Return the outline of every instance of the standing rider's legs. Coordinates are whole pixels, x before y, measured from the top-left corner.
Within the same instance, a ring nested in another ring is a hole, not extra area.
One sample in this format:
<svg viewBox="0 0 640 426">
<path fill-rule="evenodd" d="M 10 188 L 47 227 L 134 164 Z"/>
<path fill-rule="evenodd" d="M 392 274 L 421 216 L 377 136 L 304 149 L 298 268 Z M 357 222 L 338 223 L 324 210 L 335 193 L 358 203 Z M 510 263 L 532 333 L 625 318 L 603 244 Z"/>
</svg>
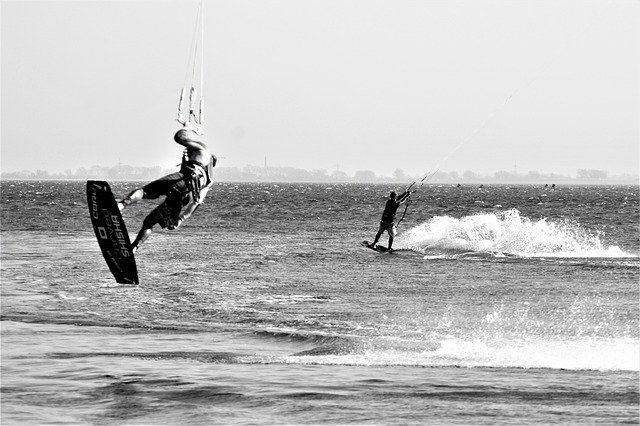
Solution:
<svg viewBox="0 0 640 426">
<path fill-rule="evenodd" d="M 393 243 L 393 239 L 396 235 L 397 231 L 395 223 L 388 223 L 380 222 L 379 230 L 378 231 L 372 244 L 371 242 L 371 247 L 375 247 L 376 244 L 379 240 L 384 231 L 387 231 L 389 235 L 389 243 L 388 247 L 390 250 Z"/>
</svg>

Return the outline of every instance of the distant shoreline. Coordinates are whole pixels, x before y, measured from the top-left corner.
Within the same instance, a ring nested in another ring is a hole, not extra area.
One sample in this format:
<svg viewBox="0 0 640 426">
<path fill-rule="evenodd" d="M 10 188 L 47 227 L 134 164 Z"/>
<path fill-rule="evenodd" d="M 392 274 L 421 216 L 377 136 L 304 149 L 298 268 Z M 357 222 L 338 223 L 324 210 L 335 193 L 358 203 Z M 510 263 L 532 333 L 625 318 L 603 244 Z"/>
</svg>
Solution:
<svg viewBox="0 0 640 426">
<path fill-rule="evenodd" d="M 567 180 L 550 183 L 544 182 L 518 181 L 501 181 L 479 180 L 477 181 L 454 182 L 448 181 L 430 181 L 424 186 L 435 185 L 440 186 L 445 185 L 464 188 L 472 187 L 477 188 L 481 185 L 487 186 L 506 185 L 539 187 L 550 190 L 574 185 L 585 186 L 636 186 L 640 188 L 640 182 L 626 181 L 598 181 L 576 180 Z M 214 184 L 319 184 L 329 185 L 332 184 L 355 184 L 360 185 L 364 184 L 375 185 L 398 185 L 404 187 L 409 185 L 415 181 L 377 180 L 375 181 L 336 181 L 332 180 L 324 181 L 298 181 L 264 180 L 241 181 L 231 180 L 215 180 Z M 131 178 L 106 179 L 102 177 L 72 178 L 7 178 L 1 177 L 0 183 L 19 182 L 83 182 L 87 180 L 105 180 L 111 182 L 147 182 L 147 179 Z M 551 187 L 555 183 L 555 188 Z"/>
<path fill-rule="evenodd" d="M 330 172 L 325 169 L 309 170 L 285 166 L 264 166 L 246 165 L 242 167 L 227 167 L 219 165 L 214 170 L 214 180 L 218 182 L 258 183 L 355 183 L 408 184 L 412 182 L 420 182 L 425 179 L 425 175 L 418 176 L 406 173 L 401 169 L 396 169 L 392 175 L 377 175 L 373 170 L 359 170 L 352 174 L 337 169 Z M 426 183 L 458 185 L 504 184 L 557 185 L 577 184 L 586 185 L 640 185 L 640 179 L 637 174 L 613 174 L 605 170 L 593 169 L 578 169 L 573 176 L 535 171 L 522 172 L 501 170 L 491 173 L 481 173 L 470 170 L 462 172 L 437 170 L 426 175 Z M 177 171 L 177 166 L 172 168 L 132 166 L 119 163 L 112 166 L 95 165 L 62 172 L 52 172 L 45 170 L 25 170 L 9 172 L 4 171 L 0 172 L 0 180 L 82 181 L 92 179 L 111 181 L 152 181 L 160 177 Z"/>
</svg>

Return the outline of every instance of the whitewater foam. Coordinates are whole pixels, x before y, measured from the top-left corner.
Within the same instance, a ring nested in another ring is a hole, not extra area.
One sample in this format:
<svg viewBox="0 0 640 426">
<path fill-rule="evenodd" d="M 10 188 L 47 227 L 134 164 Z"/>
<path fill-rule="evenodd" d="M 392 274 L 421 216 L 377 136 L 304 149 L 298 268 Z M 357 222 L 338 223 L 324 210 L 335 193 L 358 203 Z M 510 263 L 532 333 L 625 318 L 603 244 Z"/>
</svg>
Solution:
<svg viewBox="0 0 640 426">
<path fill-rule="evenodd" d="M 421 351 L 397 350 L 392 348 L 363 350 L 345 354 L 305 355 L 289 356 L 270 361 L 299 364 L 357 365 L 370 366 L 392 366 L 458 367 L 475 368 L 483 367 L 498 368 L 540 368 L 574 370 L 619 371 L 640 371 L 640 346 L 638 341 L 631 338 L 600 339 L 582 338 L 563 340 L 534 339 L 520 340 L 500 340 L 488 341 L 473 339 L 446 338 L 438 343 L 438 349 Z"/>
<path fill-rule="evenodd" d="M 526 257 L 603 258 L 638 257 L 623 251 L 617 246 L 605 246 L 601 241 L 601 233 L 586 229 L 576 223 L 567 220 L 555 221 L 545 219 L 533 220 L 522 216 L 516 208 L 500 212 L 484 213 L 457 218 L 446 216 L 437 216 L 422 224 L 411 229 L 404 234 L 398 243 L 399 248 L 409 248 L 433 255 L 432 251 L 458 252 L 463 251 L 481 253 L 503 253 Z"/>
</svg>

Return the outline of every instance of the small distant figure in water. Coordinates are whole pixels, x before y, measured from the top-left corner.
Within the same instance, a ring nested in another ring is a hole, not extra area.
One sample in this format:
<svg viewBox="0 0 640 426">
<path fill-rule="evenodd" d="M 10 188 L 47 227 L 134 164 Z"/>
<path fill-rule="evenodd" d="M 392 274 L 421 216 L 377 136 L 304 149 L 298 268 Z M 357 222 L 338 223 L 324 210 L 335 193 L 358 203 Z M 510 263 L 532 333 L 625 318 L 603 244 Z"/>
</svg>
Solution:
<svg viewBox="0 0 640 426">
<path fill-rule="evenodd" d="M 457 186 L 459 189 L 461 186 L 461 184 L 458 183 Z"/>
<path fill-rule="evenodd" d="M 555 189 L 556 185 L 554 184 L 552 184 L 551 188 L 554 189 Z"/>
<path fill-rule="evenodd" d="M 546 188 L 544 189 L 548 188 L 548 184 L 545 184 L 544 188 Z"/>
<path fill-rule="evenodd" d="M 142 227 L 132 245 L 132 251 L 135 252 L 150 235 L 154 226 L 158 224 L 163 228 L 174 230 L 181 226 L 196 210 L 203 201 L 212 185 L 212 173 L 217 161 L 216 157 L 209 152 L 205 143 L 191 139 L 189 133 L 194 131 L 188 123 L 174 135 L 175 142 L 185 147 L 183 154 L 180 171 L 167 175 L 133 191 L 119 202 L 118 206 L 121 211 L 126 207 L 143 199 L 156 199 L 161 196 L 166 196 L 165 200 L 150 213 L 143 221 Z"/>
<path fill-rule="evenodd" d="M 484 185 L 482 184 L 480 184 L 479 188 L 482 189 Z"/>
<path fill-rule="evenodd" d="M 374 249 L 383 232 L 387 230 L 389 237 L 388 246 L 388 250 L 392 249 L 393 240 L 397 233 L 397 229 L 395 221 L 396 217 L 395 217 L 398 207 L 408 199 L 411 194 L 411 191 L 406 191 L 398 197 L 395 191 L 391 191 L 383 212 L 379 228 L 374 240 L 369 246 Z"/>
</svg>

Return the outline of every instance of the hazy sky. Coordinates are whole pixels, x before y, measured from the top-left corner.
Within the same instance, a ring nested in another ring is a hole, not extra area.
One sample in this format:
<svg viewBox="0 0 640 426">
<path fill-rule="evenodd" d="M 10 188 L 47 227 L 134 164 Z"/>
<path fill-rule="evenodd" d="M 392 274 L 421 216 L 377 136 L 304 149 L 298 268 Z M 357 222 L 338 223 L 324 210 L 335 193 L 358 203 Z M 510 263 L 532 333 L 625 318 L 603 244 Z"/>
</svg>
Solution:
<svg viewBox="0 0 640 426">
<path fill-rule="evenodd" d="M 205 140 L 224 166 L 262 165 L 266 156 L 269 165 L 345 171 L 370 170 L 388 176 L 397 168 L 419 176 L 438 165 L 444 170 L 491 172 L 499 170 L 573 174 L 579 168 L 597 168 L 616 173 L 639 173 L 640 71 L 640 2 L 632 0 L 510 0 L 413 0 L 205 0 Z M 181 151 L 171 138 L 179 126 L 175 120 L 180 88 L 183 84 L 199 1 L 1 1 L 1 166 L 3 171 L 44 169 L 53 172 L 121 162 L 129 165 L 170 167 L 178 162 Z"/>
</svg>

